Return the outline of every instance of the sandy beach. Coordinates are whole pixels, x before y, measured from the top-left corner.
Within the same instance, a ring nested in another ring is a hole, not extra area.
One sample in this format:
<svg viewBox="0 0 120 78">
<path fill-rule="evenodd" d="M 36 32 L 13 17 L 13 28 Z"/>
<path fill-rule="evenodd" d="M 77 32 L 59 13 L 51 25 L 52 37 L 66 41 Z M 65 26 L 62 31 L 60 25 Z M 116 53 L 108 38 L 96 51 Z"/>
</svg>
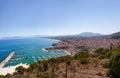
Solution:
<svg viewBox="0 0 120 78">
<path fill-rule="evenodd" d="M 6 75 L 8 73 L 13 74 L 15 71 L 16 67 L 21 66 L 25 67 L 23 68 L 28 68 L 29 66 L 30 65 L 19 63 L 21 64 L 15 65 L 17 66 L 12 66 L 8 67 L 0 68 L 0 75 Z"/>
</svg>

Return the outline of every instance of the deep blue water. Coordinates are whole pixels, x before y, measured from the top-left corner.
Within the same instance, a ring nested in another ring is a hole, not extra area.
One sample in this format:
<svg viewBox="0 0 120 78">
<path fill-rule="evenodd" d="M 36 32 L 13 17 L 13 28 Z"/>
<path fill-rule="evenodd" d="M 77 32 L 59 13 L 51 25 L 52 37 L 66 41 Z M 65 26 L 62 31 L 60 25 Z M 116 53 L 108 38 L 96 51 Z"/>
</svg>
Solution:
<svg viewBox="0 0 120 78">
<path fill-rule="evenodd" d="M 9 54 L 10 53 L 14 51 L 15 51 L 15 55 L 12 58 L 5 66 L 5 67 L 9 66 L 13 66 L 18 64 L 21 63 L 25 63 L 30 64 L 38 60 L 46 60 L 52 58 L 63 56 L 68 55 L 65 52 L 61 51 L 58 52 L 54 51 L 45 52 L 40 49 L 45 48 L 52 47 L 53 42 L 54 43 L 56 43 L 59 41 L 57 40 L 52 39 L 40 38 L 26 38 L 24 39 L 8 39 L 0 40 L 0 62 L 6 58 Z"/>
</svg>

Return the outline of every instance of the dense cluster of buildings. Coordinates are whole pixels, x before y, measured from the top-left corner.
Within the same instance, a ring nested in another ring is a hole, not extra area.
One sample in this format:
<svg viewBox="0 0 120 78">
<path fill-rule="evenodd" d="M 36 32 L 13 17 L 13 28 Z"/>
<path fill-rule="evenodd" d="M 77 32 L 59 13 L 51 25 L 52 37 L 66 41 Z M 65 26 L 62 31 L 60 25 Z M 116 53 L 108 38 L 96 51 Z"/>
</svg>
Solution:
<svg viewBox="0 0 120 78">
<path fill-rule="evenodd" d="M 80 38 L 76 38 L 78 39 L 70 39 L 62 40 L 56 44 L 54 46 L 55 49 L 65 49 L 70 52 L 74 54 L 79 52 L 82 51 L 94 51 L 99 48 L 109 48 L 111 44 L 114 48 L 114 46 L 120 43 L 120 40 L 114 39 L 100 38 L 84 38 L 86 39 Z"/>
</svg>

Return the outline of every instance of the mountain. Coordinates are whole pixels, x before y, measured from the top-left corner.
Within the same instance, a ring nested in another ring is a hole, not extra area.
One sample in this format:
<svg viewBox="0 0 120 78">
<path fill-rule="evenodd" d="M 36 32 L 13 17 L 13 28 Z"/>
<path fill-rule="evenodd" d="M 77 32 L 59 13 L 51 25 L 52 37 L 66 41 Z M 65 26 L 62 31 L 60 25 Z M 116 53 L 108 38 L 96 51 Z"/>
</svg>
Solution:
<svg viewBox="0 0 120 78">
<path fill-rule="evenodd" d="M 119 39 L 120 39 L 120 32 L 116 32 L 118 33 L 114 33 L 110 35 L 108 35 L 108 38 Z"/>
<path fill-rule="evenodd" d="M 102 34 L 98 33 L 87 32 L 83 32 L 83 33 L 77 35 L 80 37 L 95 37 L 98 36 L 96 37 L 100 36 L 104 36 Z"/>
<path fill-rule="evenodd" d="M 100 37 L 105 36 L 105 35 L 97 33 L 88 32 L 84 32 L 79 34 L 73 35 L 69 35 L 57 36 L 50 36 L 46 38 L 49 38 L 62 40 L 68 39 L 79 38 L 85 38 L 96 37 Z"/>
</svg>

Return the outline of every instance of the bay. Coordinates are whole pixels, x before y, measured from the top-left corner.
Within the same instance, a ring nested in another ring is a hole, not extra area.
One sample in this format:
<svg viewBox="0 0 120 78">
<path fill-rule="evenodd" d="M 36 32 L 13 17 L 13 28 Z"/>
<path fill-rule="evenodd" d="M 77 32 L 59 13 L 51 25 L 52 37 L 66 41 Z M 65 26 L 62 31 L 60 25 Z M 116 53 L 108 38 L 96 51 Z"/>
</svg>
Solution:
<svg viewBox="0 0 120 78">
<path fill-rule="evenodd" d="M 54 58 L 62 56 L 66 56 L 68 54 L 62 51 L 56 51 L 52 50 L 48 52 L 45 52 L 41 49 L 44 48 L 48 48 L 53 46 L 51 45 L 60 41 L 58 40 L 43 38 L 24 38 L 22 39 L 6 39 L 0 40 L 0 62 L 4 60 L 9 54 L 10 53 L 14 51 L 15 53 L 15 54 L 4 67 L 13 66 L 17 65 L 17 64 L 21 63 L 25 64 L 24 63 L 30 64 L 39 60 L 47 60 L 51 58 Z"/>
</svg>

